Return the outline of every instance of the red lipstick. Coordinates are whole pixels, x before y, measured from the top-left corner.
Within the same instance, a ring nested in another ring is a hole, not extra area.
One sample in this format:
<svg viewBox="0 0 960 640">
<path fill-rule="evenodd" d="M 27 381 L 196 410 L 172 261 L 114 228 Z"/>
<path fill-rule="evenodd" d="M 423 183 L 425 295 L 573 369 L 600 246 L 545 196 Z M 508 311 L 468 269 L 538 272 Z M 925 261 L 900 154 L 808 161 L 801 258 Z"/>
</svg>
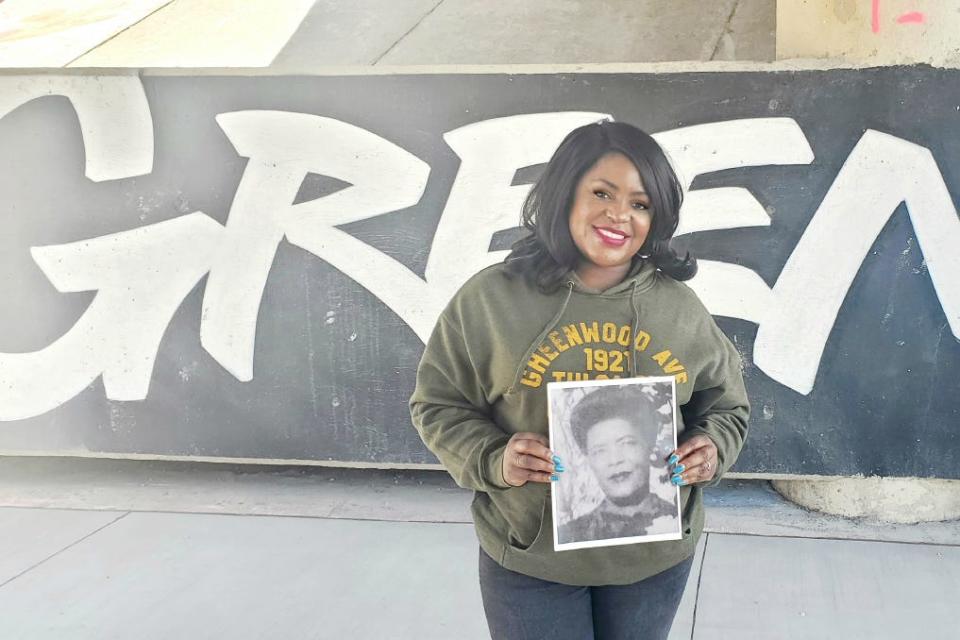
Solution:
<svg viewBox="0 0 960 640">
<path fill-rule="evenodd" d="M 620 247 L 627 243 L 629 237 L 621 231 L 605 227 L 593 227 L 598 238 L 606 245 L 614 247 Z"/>
</svg>

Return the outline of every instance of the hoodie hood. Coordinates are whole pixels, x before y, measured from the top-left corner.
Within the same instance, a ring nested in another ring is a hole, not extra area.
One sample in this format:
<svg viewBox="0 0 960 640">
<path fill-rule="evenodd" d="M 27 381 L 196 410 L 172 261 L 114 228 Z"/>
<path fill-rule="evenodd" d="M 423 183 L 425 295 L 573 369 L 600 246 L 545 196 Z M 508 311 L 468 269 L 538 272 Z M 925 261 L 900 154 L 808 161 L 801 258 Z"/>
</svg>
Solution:
<svg viewBox="0 0 960 640">
<path fill-rule="evenodd" d="M 586 294 L 601 295 L 616 295 L 635 288 L 641 292 L 652 286 L 656 278 L 657 269 L 651 261 L 639 259 L 632 263 L 628 272 L 622 281 L 607 289 L 599 291 L 586 286 L 573 269 L 569 270 L 563 280 L 568 287 L 572 283 L 575 292 Z"/>
</svg>

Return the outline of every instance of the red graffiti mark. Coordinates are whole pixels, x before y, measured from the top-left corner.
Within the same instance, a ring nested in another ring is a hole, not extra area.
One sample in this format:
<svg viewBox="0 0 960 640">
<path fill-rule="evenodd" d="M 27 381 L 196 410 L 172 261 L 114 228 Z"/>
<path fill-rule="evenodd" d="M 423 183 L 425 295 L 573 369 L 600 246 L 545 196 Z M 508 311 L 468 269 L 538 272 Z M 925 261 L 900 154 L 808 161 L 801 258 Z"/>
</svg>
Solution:
<svg viewBox="0 0 960 640">
<path fill-rule="evenodd" d="M 907 23 L 923 23 L 925 19 L 924 13 L 918 12 L 910 12 L 902 15 L 897 19 L 897 22 L 902 24 Z"/>
<path fill-rule="evenodd" d="M 925 20 L 925 15 L 921 12 L 914 11 L 902 14 L 897 18 L 896 22 L 900 24 L 913 23 L 923 23 Z M 871 27 L 873 33 L 879 33 L 880 29 L 880 0 L 872 0 L 871 17 Z"/>
</svg>

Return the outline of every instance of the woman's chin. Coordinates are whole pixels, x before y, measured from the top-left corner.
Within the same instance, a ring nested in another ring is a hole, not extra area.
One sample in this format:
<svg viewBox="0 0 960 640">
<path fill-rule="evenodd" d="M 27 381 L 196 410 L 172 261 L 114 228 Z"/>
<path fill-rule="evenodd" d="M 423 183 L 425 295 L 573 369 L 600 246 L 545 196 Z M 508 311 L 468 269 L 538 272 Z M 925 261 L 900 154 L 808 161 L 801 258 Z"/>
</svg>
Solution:
<svg viewBox="0 0 960 640">
<path fill-rule="evenodd" d="M 646 486 L 633 487 L 611 492 L 606 494 L 608 499 L 619 506 L 624 506 L 636 504 L 643 501 L 649 492 Z"/>
</svg>

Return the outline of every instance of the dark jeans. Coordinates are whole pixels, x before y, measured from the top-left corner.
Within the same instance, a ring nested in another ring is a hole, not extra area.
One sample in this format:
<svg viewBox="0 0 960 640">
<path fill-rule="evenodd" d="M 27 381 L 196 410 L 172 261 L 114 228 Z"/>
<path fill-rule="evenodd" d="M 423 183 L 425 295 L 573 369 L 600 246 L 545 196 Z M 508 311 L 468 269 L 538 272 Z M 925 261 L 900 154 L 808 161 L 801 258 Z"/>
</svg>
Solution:
<svg viewBox="0 0 960 640">
<path fill-rule="evenodd" d="M 481 549 L 479 565 L 480 586 L 484 608 L 492 640 L 666 640 L 683 593 L 693 560 L 692 556 L 674 567 L 636 583 L 620 586 L 577 587 L 546 581 L 511 571 L 502 567 Z"/>
</svg>

